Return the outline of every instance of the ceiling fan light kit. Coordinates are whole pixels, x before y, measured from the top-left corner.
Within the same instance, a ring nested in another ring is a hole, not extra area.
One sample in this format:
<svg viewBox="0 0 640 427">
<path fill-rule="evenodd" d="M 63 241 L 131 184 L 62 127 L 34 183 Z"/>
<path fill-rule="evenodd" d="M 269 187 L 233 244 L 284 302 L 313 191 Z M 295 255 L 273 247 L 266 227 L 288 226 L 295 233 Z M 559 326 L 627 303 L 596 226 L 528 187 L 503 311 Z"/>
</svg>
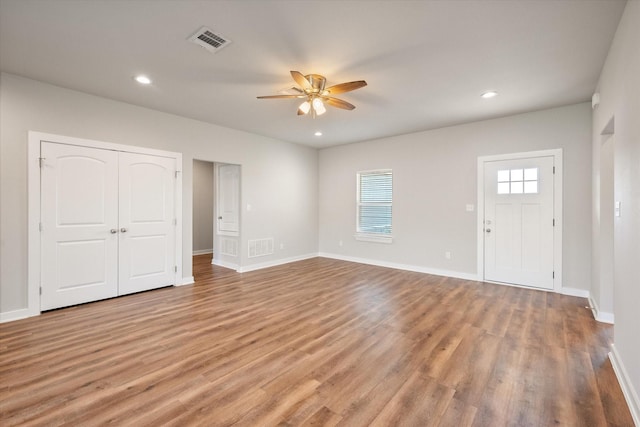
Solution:
<svg viewBox="0 0 640 427">
<path fill-rule="evenodd" d="M 265 96 L 258 96 L 257 99 L 292 99 L 290 98 L 304 99 L 304 101 L 298 108 L 297 115 L 306 115 L 310 113 L 312 117 L 324 114 L 326 110 L 325 104 L 338 108 L 348 110 L 354 110 L 355 106 L 343 100 L 333 97 L 333 95 L 347 92 L 358 89 L 368 84 L 363 80 L 355 81 L 338 84 L 325 89 L 326 79 L 323 75 L 314 74 L 304 75 L 297 71 L 290 71 L 291 75 L 300 88 L 292 88 L 300 94 L 277 95 Z"/>
<path fill-rule="evenodd" d="M 326 108 L 325 108 L 321 98 L 314 98 L 312 104 L 314 110 L 318 115 L 322 115 L 326 112 Z"/>
<path fill-rule="evenodd" d="M 311 108 L 311 103 L 308 101 L 304 101 L 299 107 L 299 113 L 298 115 L 308 114 Z"/>
</svg>

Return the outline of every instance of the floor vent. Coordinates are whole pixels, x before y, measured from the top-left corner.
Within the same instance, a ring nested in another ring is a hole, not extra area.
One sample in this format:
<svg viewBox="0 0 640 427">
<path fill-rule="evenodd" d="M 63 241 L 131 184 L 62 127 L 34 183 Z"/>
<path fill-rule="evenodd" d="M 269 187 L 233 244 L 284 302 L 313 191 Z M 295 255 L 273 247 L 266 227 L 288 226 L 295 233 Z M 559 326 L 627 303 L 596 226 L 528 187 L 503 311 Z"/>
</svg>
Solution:
<svg viewBox="0 0 640 427">
<path fill-rule="evenodd" d="M 266 238 L 262 239 L 250 240 L 248 242 L 248 258 L 269 255 L 274 253 L 274 238 Z"/>
<path fill-rule="evenodd" d="M 220 241 L 221 248 L 220 253 L 221 255 L 234 256 L 234 257 L 238 255 L 238 244 L 237 240 L 226 238 L 221 238 Z"/>
<path fill-rule="evenodd" d="M 204 48 L 213 53 L 215 53 L 230 44 L 231 40 L 220 34 L 216 33 L 212 30 L 206 27 L 203 27 L 191 36 L 188 40 Z"/>
</svg>

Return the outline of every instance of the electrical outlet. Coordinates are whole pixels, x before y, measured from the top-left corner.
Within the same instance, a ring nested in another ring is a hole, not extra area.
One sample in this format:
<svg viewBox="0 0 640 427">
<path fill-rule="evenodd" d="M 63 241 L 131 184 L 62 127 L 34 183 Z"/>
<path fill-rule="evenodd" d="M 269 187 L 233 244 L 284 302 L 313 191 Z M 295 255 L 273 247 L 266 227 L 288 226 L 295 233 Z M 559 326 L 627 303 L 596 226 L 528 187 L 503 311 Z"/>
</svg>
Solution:
<svg viewBox="0 0 640 427">
<path fill-rule="evenodd" d="M 280 243 L 280 250 L 283 250 L 284 248 L 284 244 L 282 243 Z"/>
<path fill-rule="evenodd" d="M 445 253 L 445 258 L 447 259 L 451 259 L 451 252 L 447 251 Z"/>
</svg>

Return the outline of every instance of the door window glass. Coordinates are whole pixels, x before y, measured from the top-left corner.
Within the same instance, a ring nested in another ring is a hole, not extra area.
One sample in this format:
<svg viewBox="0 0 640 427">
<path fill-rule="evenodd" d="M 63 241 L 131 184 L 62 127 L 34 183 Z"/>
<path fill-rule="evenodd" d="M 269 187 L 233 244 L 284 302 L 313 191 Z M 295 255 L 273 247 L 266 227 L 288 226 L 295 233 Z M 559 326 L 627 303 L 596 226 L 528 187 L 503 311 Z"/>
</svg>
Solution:
<svg viewBox="0 0 640 427">
<path fill-rule="evenodd" d="M 497 174 L 497 194 L 538 194 L 538 168 L 527 168 L 523 169 L 499 170 Z"/>
</svg>

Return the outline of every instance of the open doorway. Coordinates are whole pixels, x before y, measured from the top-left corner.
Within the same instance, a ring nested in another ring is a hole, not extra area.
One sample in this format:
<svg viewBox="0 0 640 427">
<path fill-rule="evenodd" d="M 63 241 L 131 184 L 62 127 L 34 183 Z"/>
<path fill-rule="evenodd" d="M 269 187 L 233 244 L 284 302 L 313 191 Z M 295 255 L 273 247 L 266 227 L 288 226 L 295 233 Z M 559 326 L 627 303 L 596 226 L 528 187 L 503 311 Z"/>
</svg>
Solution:
<svg viewBox="0 0 640 427">
<path fill-rule="evenodd" d="M 592 288 L 591 304 L 595 312 L 595 316 L 598 321 L 609 323 L 614 323 L 614 248 L 615 222 L 616 210 L 620 211 L 615 202 L 615 150 L 614 119 L 612 118 L 601 133 L 601 143 L 599 153 L 599 175 L 596 181 L 596 220 L 594 238 L 594 262 L 592 268 L 592 275 L 594 282 Z"/>
<path fill-rule="evenodd" d="M 238 271 L 240 267 L 240 165 L 222 163 L 193 159 L 193 245 L 192 249 L 194 266 L 194 278 L 197 274 L 195 265 L 204 266 L 212 264 Z"/>
<path fill-rule="evenodd" d="M 606 321 L 613 323 L 614 262 L 614 151 L 615 145 L 613 136 L 609 136 L 601 147 L 600 168 L 600 267 L 600 302 L 599 317 L 601 321 Z"/>
<path fill-rule="evenodd" d="M 214 163 L 193 159 L 193 243 L 192 252 L 194 256 L 202 256 L 207 255 L 210 263 L 213 258 L 214 244 L 214 216 L 215 184 Z"/>
</svg>

